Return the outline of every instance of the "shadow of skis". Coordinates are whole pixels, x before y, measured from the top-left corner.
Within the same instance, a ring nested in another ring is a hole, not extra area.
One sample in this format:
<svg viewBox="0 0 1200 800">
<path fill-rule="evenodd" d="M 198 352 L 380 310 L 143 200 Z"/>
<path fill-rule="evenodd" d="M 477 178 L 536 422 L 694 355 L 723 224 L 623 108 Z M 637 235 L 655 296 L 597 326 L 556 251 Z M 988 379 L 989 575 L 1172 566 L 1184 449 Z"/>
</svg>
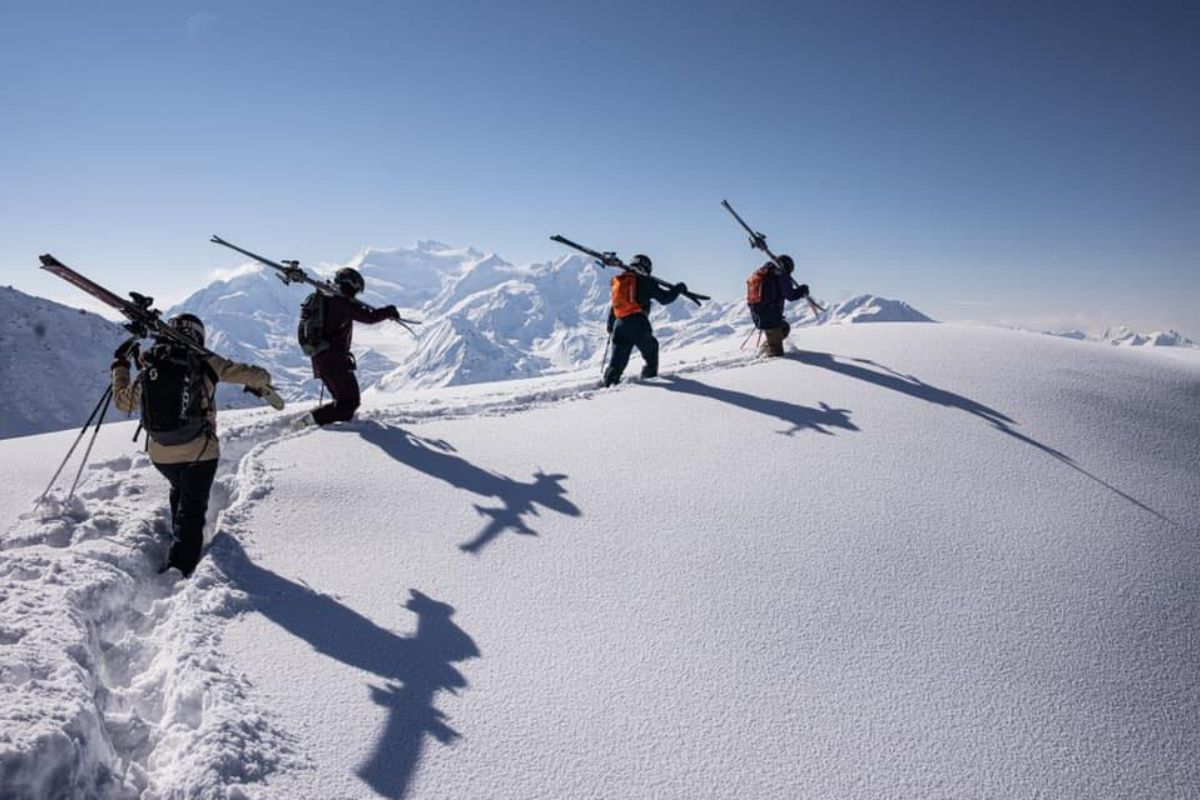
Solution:
<svg viewBox="0 0 1200 800">
<path fill-rule="evenodd" d="M 761 397 L 734 390 L 721 388 L 690 379 L 677 376 L 663 376 L 661 383 L 647 383 L 646 386 L 655 386 L 679 393 L 709 398 L 753 412 L 778 419 L 790 425 L 789 429 L 776 432 L 783 435 L 792 436 L 809 430 L 826 435 L 832 435 L 831 428 L 858 432 L 859 428 L 850 420 L 850 410 L 831 407 L 822 401 L 817 408 Z"/>
<path fill-rule="evenodd" d="M 446 715 L 435 707 L 436 694 L 444 689 L 454 693 L 467 686 L 467 680 L 453 664 L 482 655 L 472 638 L 451 620 L 455 609 L 412 588 L 404 607 L 417 615 L 417 631 L 410 637 L 399 636 L 327 595 L 315 591 L 252 562 L 236 539 L 224 533 L 215 539 L 210 554 L 213 561 L 246 596 L 248 606 L 288 632 L 307 642 L 315 651 L 351 667 L 372 673 L 385 683 L 370 687 L 371 700 L 389 711 L 384 729 L 364 763 L 355 772 L 378 793 L 392 799 L 406 796 L 422 755 L 427 735 L 446 745 L 460 736 L 445 723 Z"/>
<path fill-rule="evenodd" d="M 418 766 L 426 735 L 431 736 L 443 745 L 452 743 L 460 735 L 445 723 L 446 715 L 434 706 L 436 693 L 444 689 L 454 693 L 467 685 L 466 678 L 451 664 L 481 655 L 471 638 L 451 620 L 454 610 L 452 606 L 434 600 L 413 589 L 411 595 L 405 607 L 418 615 L 417 631 L 410 640 L 410 658 L 403 682 L 371 687 L 372 701 L 388 710 L 388 721 L 368 760 L 357 770 L 357 774 L 377 792 L 391 798 L 400 798 L 405 795 Z"/>
<path fill-rule="evenodd" d="M 1001 433 L 1040 451 L 1101 486 L 1135 506 L 1164 522 L 1177 527 L 1178 523 L 1124 491 L 1084 468 L 1070 456 L 1015 429 L 1016 420 L 990 407 L 959 394 L 925 383 L 913 375 L 899 372 L 869 359 L 857 358 L 841 360 L 833 354 L 813 351 L 799 351 L 787 357 L 809 366 L 816 367 L 900 393 L 936 405 L 960 410 L 984 420 Z"/>
<path fill-rule="evenodd" d="M 578 517 L 582 511 L 566 497 L 568 493 L 562 483 L 569 476 L 559 473 L 549 474 L 540 470 L 534 473 L 532 482 L 523 482 L 481 468 L 461 457 L 448 442 L 421 438 L 401 428 L 370 422 L 354 429 L 363 439 L 378 447 L 396 461 L 452 486 L 482 497 L 494 497 L 501 503 L 497 508 L 474 504 L 475 511 L 488 520 L 481 531 L 470 541 L 458 547 L 465 552 L 476 554 L 505 531 L 534 536 L 537 532 L 529 526 L 526 518 L 539 516 L 538 506 L 567 516 Z"/>
</svg>

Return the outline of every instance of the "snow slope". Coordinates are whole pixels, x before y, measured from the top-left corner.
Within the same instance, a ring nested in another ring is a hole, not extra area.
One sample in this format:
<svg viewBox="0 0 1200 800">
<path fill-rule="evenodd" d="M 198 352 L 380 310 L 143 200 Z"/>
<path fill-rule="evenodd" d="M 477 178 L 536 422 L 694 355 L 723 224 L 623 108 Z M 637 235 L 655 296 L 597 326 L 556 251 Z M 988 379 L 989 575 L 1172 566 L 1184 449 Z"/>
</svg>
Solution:
<svg viewBox="0 0 1200 800">
<path fill-rule="evenodd" d="M 96 315 L 26 294 L 8 287 L 0 287 L 0 408 L 0 439 L 81 425 L 95 407 L 110 379 L 108 368 L 114 350 L 127 335 L 119 326 Z"/>
<path fill-rule="evenodd" d="M 117 797 L 773 797 L 1188 797 L 1200 792 L 1200 420 L 1200 366 L 1014 331 L 963 326 L 882 324 L 809 327 L 792 335 L 804 351 L 784 360 L 747 363 L 735 338 L 667 353 L 667 378 L 598 392 L 591 372 L 373 398 L 358 421 L 336 429 L 288 433 L 286 417 L 259 410 L 222 415 L 226 462 L 212 504 L 214 542 L 193 581 L 176 584 L 149 574 L 162 552 L 164 486 L 117 426 L 103 434 L 80 501 L 16 519 L 21 506 L 5 494 L 0 587 L 0 796 L 28 797 L 71 792 Z M 23 472 L 49 473 L 63 434 L 0 443 L 0 486 Z"/>
</svg>

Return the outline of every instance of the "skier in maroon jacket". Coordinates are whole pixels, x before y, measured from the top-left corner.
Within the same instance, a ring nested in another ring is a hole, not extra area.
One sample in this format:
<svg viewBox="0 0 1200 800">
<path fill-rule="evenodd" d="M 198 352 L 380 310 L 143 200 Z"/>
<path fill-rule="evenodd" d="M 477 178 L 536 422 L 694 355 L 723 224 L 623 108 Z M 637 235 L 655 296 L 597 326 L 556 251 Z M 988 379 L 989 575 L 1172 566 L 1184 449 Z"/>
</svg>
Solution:
<svg viewBox="0 0 1200 800">
<path fill-rule="evenodd" d="M 364 279 L 358 271 L 351 268 L 341 268 L 335 275 L 333 282 L 341 296 L 322 296 L 324 304 L 323 340 L 329 345 L 311 357 L 314 377 L 322 381 L 332 397 L 332 402 L 322 405 L 300 420 L 301 426 L 309 424 L 323 425 L 352 419 L 360 403 L 360 389 L 354 373 L 356 362 L 351 350 L 353 323 L 375 324 L 390 319 L 399 319 L 400 315 L 393 304 L 375 310 L 353 300 L 365 287 Z"/>
</svg>

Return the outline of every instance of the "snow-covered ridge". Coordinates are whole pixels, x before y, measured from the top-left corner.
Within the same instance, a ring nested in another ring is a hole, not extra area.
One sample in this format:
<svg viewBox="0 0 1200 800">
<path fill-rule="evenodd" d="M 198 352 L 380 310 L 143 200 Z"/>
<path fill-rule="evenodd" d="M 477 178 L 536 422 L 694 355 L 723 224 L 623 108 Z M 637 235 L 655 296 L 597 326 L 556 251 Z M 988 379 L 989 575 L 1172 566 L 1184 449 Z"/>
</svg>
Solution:
<svg viewBox="0 0 1200 800">
<path fill-rule="evenodd" d="M 863 294 L 838 303 L 830 307 L 813 322 L 817 324 L 848 324 L 870 322 L 933 322 L 933 320 L 904 301 L 893 300 L 875 295 Z"/>
<path fill-rule="evenodd" d="M 108 369 L 114 350 L 127 334 L 117 325 L 91 313 L 25 294 L 10 287 L 0 288 L 0 439 L 81 425 L 95 406 L 110 379 Z"/>
<path fill-rule="evenodd" d="M 257 410 L 221 414 L 224 459 L 210 505 L 209 547 L 193 580 L 175 584 L 152 573 L 165 552 L 165 485 L 129 438 L 130 422 L 103 431 L 79 498 L 21 517 L 0 538 L 0 797 L 145 798 L 476 797 L 572 797 L 597 784 L 613 796 L 728 797 L 953 796 L 1186 796 L 1200 778 L 1196 640 L 1197 538 L 1195 363 L 1149 358 L 993 328 L 946 325 L 815 325 L 789 358 L 753 362 L 730 341 L 667 352 L 662 379 L 600 391 L 590 371 L 371 399 L 355 423 L 297 434 L 283 416 Z M 0 443 L 0 488 L 55 464 L 65 433 Z M 848 774 L 870 789 L 846 795 Z"/>
<path fill-rule="evenodd" d="M 1100 335 L 1090 335 L 1079 329 L 1064 331 L 1042 331 L 1046 334 L 1081 341 L 1089 341 L 1123 347 L 1161 347 L 1200 348 L 1200 344 L 1173 330 L 1140 333 L 1127 326 L 1120 325 L 1107 328 Z"/>
</svg>

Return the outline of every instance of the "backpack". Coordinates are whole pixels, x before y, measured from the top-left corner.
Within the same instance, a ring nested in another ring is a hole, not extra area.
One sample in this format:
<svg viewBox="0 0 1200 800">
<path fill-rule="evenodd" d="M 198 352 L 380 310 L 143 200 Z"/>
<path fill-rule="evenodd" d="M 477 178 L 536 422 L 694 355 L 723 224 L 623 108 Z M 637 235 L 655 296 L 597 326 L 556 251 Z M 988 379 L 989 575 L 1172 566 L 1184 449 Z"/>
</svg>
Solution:
<svg viewBox="0 0 1200 800">
<path fill-rule="evenodd" d="M 202 356 L 189 349 L 165 343 L 157 343 L 145 354 L 139 376 L 140 386 L 140 423 L 152 440 L 158 444 L 169 446 L 190 442 L 202 434 L 213 434 L 208 413 L 213 404 L 206 385 L 206 379 L 215 384 L 218 378 Z"/>
<path fill-rule="evenodd" d="M 778 299 L 778 283 L 776 279 L 775 269 L 770 265 L 764 265 L 751 274 L 747 281 L 747 303 L 752 311 L 765 306 L 777 304 Z"/>
<path fill-rule="evenodd" d="M 611 302 L 613 314 L 617 319 L 623 319 L 645 311 L 638 302 L 637 295 L 637 275 L 630 270 L 613 277 L 611 284 Z"/>
<path fill-rule="evenodd" d="M 321 292 L 313 291 L 302 304 L 297 334 L 299 343 L 304 354 L 309 357 L 313 357 L 329 348 L 331 343 L 326 335 L 325 329 L 327 298 Z"/>
</svg>

